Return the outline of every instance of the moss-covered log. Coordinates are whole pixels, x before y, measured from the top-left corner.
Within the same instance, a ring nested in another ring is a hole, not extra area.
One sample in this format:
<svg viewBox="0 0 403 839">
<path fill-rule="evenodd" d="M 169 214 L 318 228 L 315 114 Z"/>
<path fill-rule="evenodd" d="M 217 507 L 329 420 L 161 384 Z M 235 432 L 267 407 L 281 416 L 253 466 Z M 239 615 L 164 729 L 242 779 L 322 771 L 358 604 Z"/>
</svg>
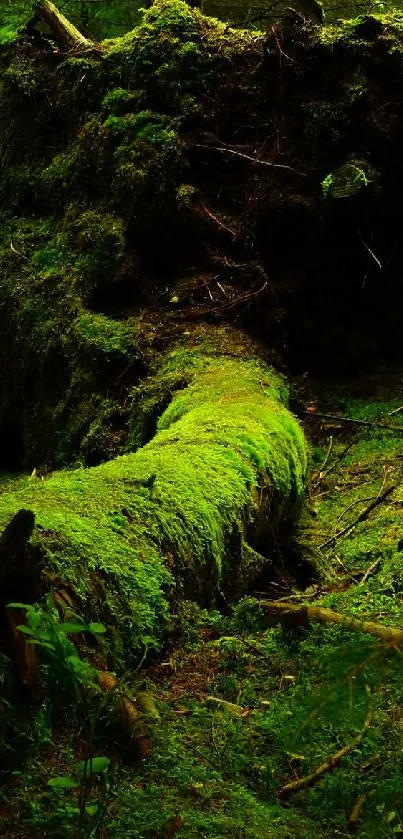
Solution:
<svg viewBox="0 0 403 839">
<path fill-rule="evenodd" d="M 150 410 L 151 393 L 172 392 L 171 401 L 159 417 L 155 436 L 142 449 L 96 467 L 56 473 L 45 479 L 22 479 L 18 489 L 4 490 L 0 497 L 0 523 L 5 524 L 22 506 L 34 511 L 36 519 L 35 539 L 43 555 L 43 586 L 68 587 L 84 612 L 100 618 L 110 629 L 115 659 L 136 657 L 145 646 L 158 646 L 164 632 L 171 602 L 182 595 L 212 604 L 220 593 L 230 597 L 242 593 L 274 560 L 272 536 L 278 538 L 299 510 L 306 471 L 305 441 L 299 425 L 286 408 L 286 391 L 283 380 L 255 357 L 237 358 L 181 348 L 169 354 L 144 393 L 145 413 Z"/>
</svg>

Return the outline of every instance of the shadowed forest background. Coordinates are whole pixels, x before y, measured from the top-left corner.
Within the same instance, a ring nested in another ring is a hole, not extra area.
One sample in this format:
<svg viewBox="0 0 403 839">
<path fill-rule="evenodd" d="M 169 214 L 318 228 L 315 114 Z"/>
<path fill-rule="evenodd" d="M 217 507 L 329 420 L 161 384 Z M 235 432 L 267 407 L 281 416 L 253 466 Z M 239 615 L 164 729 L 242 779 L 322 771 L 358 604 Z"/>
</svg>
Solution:
<svg viewBox="0 0 403 839">
<path fill-rule="evenodd" d="M 80 0 L 61 0 L 58 6 L 81 31 L 95 40 L 120 36 L 134 28 L 140 21 L 142 4 L 136 0 L 113 0 L 109 3 L 104 0 L 89 0 L 85 3 Z M 201 0 L 199 7 L 203 13 L 238 26 L 249 26 L 264 30 L 266 23 L 274 23 L 289 5 L 302 12 L 307 11 L 309 16 L 310 7 L 309 0 L 300 0 L 293 4 L 280 0 L 269 3 L 258 2 L 248 3 L 225 0 Z M 326 0 L 323 5 L 326 20 L 330 21 L 340 18 L 353 18 L 358 14 L 369 13 L 375 11 L 385 11 L 389 8 L 402 8 L 401 3 L 381 2 L 345 2 L 341 3 L 337 0 Z M 0 0 L 0 38 L 6 39 L 7 33 L 24 24 L 30 16 L 33 4 L 24 0 Z"/>
</svg>

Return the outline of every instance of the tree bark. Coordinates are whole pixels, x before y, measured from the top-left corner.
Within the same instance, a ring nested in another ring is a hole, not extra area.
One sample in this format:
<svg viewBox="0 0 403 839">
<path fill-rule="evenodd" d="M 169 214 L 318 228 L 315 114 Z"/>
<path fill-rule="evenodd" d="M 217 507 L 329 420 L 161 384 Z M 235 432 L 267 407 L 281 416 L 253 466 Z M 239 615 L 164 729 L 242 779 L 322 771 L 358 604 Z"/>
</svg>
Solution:
<svg viewBox="0 0 403 839">
<path fill-rule="evenodd" d="M 37 18 L 47 25 L 56 41 L 61 51 L 74 51 L 94 48 L 94 43 L 86 38 L 57 8 L 50 0 L 40 0 L 36 10 Z"/>
</svg>

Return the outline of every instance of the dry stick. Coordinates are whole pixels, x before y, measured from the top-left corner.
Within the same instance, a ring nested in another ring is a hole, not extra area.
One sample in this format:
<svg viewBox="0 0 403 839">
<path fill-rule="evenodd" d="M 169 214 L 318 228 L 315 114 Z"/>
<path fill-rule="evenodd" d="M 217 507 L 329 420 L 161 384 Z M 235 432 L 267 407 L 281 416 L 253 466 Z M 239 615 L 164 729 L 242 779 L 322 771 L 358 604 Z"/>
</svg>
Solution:
<svg viewBox="0 0 403 839">
<path fill-rule="evenodd" d="M 195 148 L 202 148 L 217 151 L 221 153 L 230 154 L 248 160 L 249 162 L 271 168 L 283 169 L 291 171 L 301 176 L 306 177 L 308 173 L 304 173 L 286 164 L 277 164 L 248 155 L 229 148 L 224 148 L 202 144 L 195 144 Z"/>
<path fill-rule="evenodd" d="M 382 559 L 378 558 L 368 567 L 358 584 L 361 585 L 365 583 L 370 576 L 374 573 L 381 561 L 381 560 Z"/>
<path fill-rule="evenodd" d="M 372 428 L 377 426 L 379 417 L 377 417 L 369 427 L 365 427 L 364 430 L 359 433 L 354 440 L 350 441 L 350 442 L 343 450 L 340 455 L 336 459 L 332 465 L 325 471 L 323 471 L 323 467 L 320 475 L 313 488 L 314 490 L 318 488 L 323 479 L 329 475 L 337 466 L 344 458 L 349 451 L 365 437 Z M 315 416 L 316 415 L 311 415 L 309 411 L 305 412 L 311 416 Z"/>
<path fill-rule="evenodd" d="M 357 499 L 349 504 L 341 513 L 336 520 L 337 525 L 344 517 L 348 511 L 359 504 L 372 502 L 374 500 L 378 498 L 379 494 L 378 492 L 377 495 L 373 495 L 369 497 Z"/>
<path fill-rule="evenodd" d="M 376 263 L 380 269 L 382 269 L 382 265 L 380 261 L 376 256 L 369 246 L 367 245 L 362 236 L 361 233 L 360 229 L 358 227 L 358 231 L 359 237 L 364 247 L 371 256 Z"/>
<path fill-rule="evenodd" d="M 201 202 L 201 206 L 203 210 L 210 219 L 218 226 L 224 230 L 229 233 L 235 238 L 239 235 L 239 231 L 236 231 L 230 228 L 226 225 L 216 216 L 209 210 L 203 202 Z"/>
<path fill-rule="evenodd" d="M 368 432 L 365 428 L 364 432 L 357 436 L 355 440 L 351 441 L 343 450 L 339 456 L 334 462 L 327 470 L 323 472 L 315 484 L 313 489 L 317 489 L 320 484 L 325 477 L 336 468 L 337 465 L 343 460 L 346 455 L 357 443 L 361 441 Z"/>
<path fill-rule="evenodd" d="M 340 455 L 328 469 L 322 473 L 323 469 L 323 465 L 319 478 L 313 486 L 313 490 L 317 489 L 322 481 L 329 473 L 335 469 L 338 464 L 342 461 L 347 453 L 358 443 L 363 439 L 364 439 L 367 433 L 374 428 L 378 427 L 382 427 L 378 421 L 383 414 L 382 413 L 371 423 L 370 421 L 364 428 L 363 432 L 357 436 L 355 440 L 351 441 L 345 448 Z M 388 412 L 388 417 L 398 413 L 403 410 L 403 406 L 400 407 L 389 413 Z M 310 416 L 328 416 L 330 415 L 316 414 L 311 414 L 309 411 L 305 411 Z M 359 426 L 367 421 L 358 421 Z M 387 426 L 388 429 L 393 427 Z"/>
<path fill-rule="evenodd" d="M 374 427 L 403 433 L 403 425 L 396 425 L 384 424 L 367 420 L 354 419 L 349 417 L 345 417 L 338 415 L 333 415 L 331 414 L 318 412 L 312 413 L 306 410 L 304 413 L 311 417 L 317 417 L 351 424 L 360 425 L 372 428 Z"/>
<path fill-rule="evenodd" d="M 317 550 L 321 550 L 336 541 L 343 536 L 351 532 L 358 524 L 367 519 L 370 513 L 378 506 L 397 488 L 397 484 L 394 484 L 386 489 L 372 501 L 364 511 L 358 516 L 356 520 L 335 534 L 320 545 Z"/>
<path fill-rule="evenodd" d="M 328 462 L 332 451 L 333 445 L 333 437 L 331 434 L 329 438 L 329 443 L 327 452 L 323 462 L 319 470 L 318 471 L 319 475 L 318 479 L 313 486 L 312 489 L 315 490 L 320 483 L 323 477 L 323 473 Z"/>
<path fill-rule="evenodd" d="M 278 790 L 278 796 L 283 798 L 295 793 L 301 789 L 314 784 L 327 772 L 333 770 L 345 756 L 349 754 L 360 745 L 372 722 L 373 714 L 373 709 L 371 705 L 368 709 L 364 725 L 361 731 L 353 741 L 333 755 L 324 763 L 311 773 L 305 776 L 286 784 Z"/>
<path fill-rule="evenodd" d="M 311 621 L 317 621 L 321 623 L 332 625 L 340 625 L 346 629 L 371 635 L 395 646 L 403 642 L 403 630 L 371 621 L 363 621 L 323 607 L 287 603 L 276 601 L 260 600 L 259 604 L 265 608 L 274 621 L 286 624 L 294 616 L 294 622 L 303 625 L 309 625 Z"/>
<path fill-rule="evenodd" d="M 181 314 L 190 317 L 200 317 L 209 314 L 214 314 L 227 311 L 233 308 L 239 304 L 258 296 L 264 292 L 268 285 L 268 281 L 265 281 L 261 287 L 254 292 L 250 292 L 223 303 L 216 307 L 210 308 L 189 309 L 181 310 Z"/>
<path fill-rule="evenodd" d="M 275 41 L 280 55 L 280 68 L 281 66 L 281 56 L 282 56 L 287 59 L 291 63 L 297 65 L 298 63 L 292 58 L 283 51 L 280 43 L 279 38 L 276 32 L 275 26 L 271 26 L 271 31 L 273 35 Z"/>
</svg>

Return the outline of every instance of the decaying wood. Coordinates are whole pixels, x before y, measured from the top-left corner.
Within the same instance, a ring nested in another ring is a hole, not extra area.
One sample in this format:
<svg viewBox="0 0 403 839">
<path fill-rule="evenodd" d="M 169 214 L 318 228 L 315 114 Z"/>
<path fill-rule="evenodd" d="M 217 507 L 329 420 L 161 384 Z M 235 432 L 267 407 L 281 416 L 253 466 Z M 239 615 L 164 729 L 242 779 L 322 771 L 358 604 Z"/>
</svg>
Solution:
<svg viewBox="0 0 403 839">
<path fill-rule="evenodd" d="M 391 626 L 387 626 L 371 621 L 362 621 L 320 606 L 300 605 L 276 601 L 267 601 L 263 600 L 258 603 L 267 610 L 274 623 L 281 623 L 285 625 L 308 627 L 312 621 L 333 625 L 339 625 L 346 629 L 371 635 L 394 646 L 403 643 L 403 630 Z"/>
<path fill-rule="evenodd" d="M 17 675 L 20 681 L 34 697 L 42 694 L 43 688 L 39 674 L 37 649 L 17 627 L 26 623 L 26 611 L 22 608 L 8 608 L 8 604 L 14 602 L 34 603 L 41 595 L 43 587 L 39 565 L 35 560 L 35 552 L 28 549 L 28 543 L 32 535 L 35 523 L 35 517 L 31 510 L 20 509 L 11 520 L 0 538 L 0 613 L 7 628 L 6 646 Z M 105 671 L 99 671 L 100 677 L 99 686 L 102 692 L 110 692 L 117 721 L 123 728 L 137 756 L 143 758 L 150 753 L 149 720 L 149 708 L 137 707 L 135 702 L 120 690 L 115 676 Z M 73 598 L 68 590 L 61 588 L 53 591 L 53 601 L 65 621 L 74 621 L 77 617 Z M 80 636 L 76 636 L 76 645 L 80 647 Z M 85 641 L 84 634 L 81 640 Z"/>
<path fill-rule="evenodd" d="M 35 11 L 35 17 L 37 21 L 42 21 L 50 30 L 58 46 L 61 51 L 74 51 L 86 49 L 93 49 L 95 45 L 92 41 L 87 39 L 57 8 L 50 0 L 40 0 Z"/>
<path fill-rule="evenodd" d="M 109 692 L 112 698 L 117 720 L 122 726 L 126 734 L 130 739 L 130 743 L 134 748 L 136 755 L 140 758 L 144 758 L 148 756 L 151 750 L 150 739 L 147 722 L 147 715 L 137 708 L 135 701 L 131 699 L 128 695 L 120 691 L 118 681 L 115 676 L 108 672 L 104 671 L 100 673 L 100 687 L 103 692 Z"/>
<path fill-rule="evenodd" d="M 373 710 L 371 706 L 368 709 L 364 725 L 362 729 L 354 740 L 349 744 L 338 751 L 311 773 L 286 784 L 278 790 L 278 796 L 282 798 L 286 798 L 304 788 L 312 786 L 320 780 L 324 774 L 336 768 L 342 759 L 349 754 L 360 745 L 371 724 L 373 715 Z"/>
<path fill-rule="evenodd" d="M 28 543 L 32 535 L 36 518 L 31 510 L 21 509 L 12 518 L 0 538 L 0 612 L 6 627 L 5 645 L 14 665 L 19 680 L 35 697 L 41 693 L 41 686 L 38 672 L 36 648 L 27 642 L 27 637 L 18 630 L 18 626 L 25 623 L 26 615 L 24 609 L 11 609 L 7 607 L 9 602 L 33 602 L 39 594 L 40 571 L 32 553 L 28 549 Z"/>
</svg>

